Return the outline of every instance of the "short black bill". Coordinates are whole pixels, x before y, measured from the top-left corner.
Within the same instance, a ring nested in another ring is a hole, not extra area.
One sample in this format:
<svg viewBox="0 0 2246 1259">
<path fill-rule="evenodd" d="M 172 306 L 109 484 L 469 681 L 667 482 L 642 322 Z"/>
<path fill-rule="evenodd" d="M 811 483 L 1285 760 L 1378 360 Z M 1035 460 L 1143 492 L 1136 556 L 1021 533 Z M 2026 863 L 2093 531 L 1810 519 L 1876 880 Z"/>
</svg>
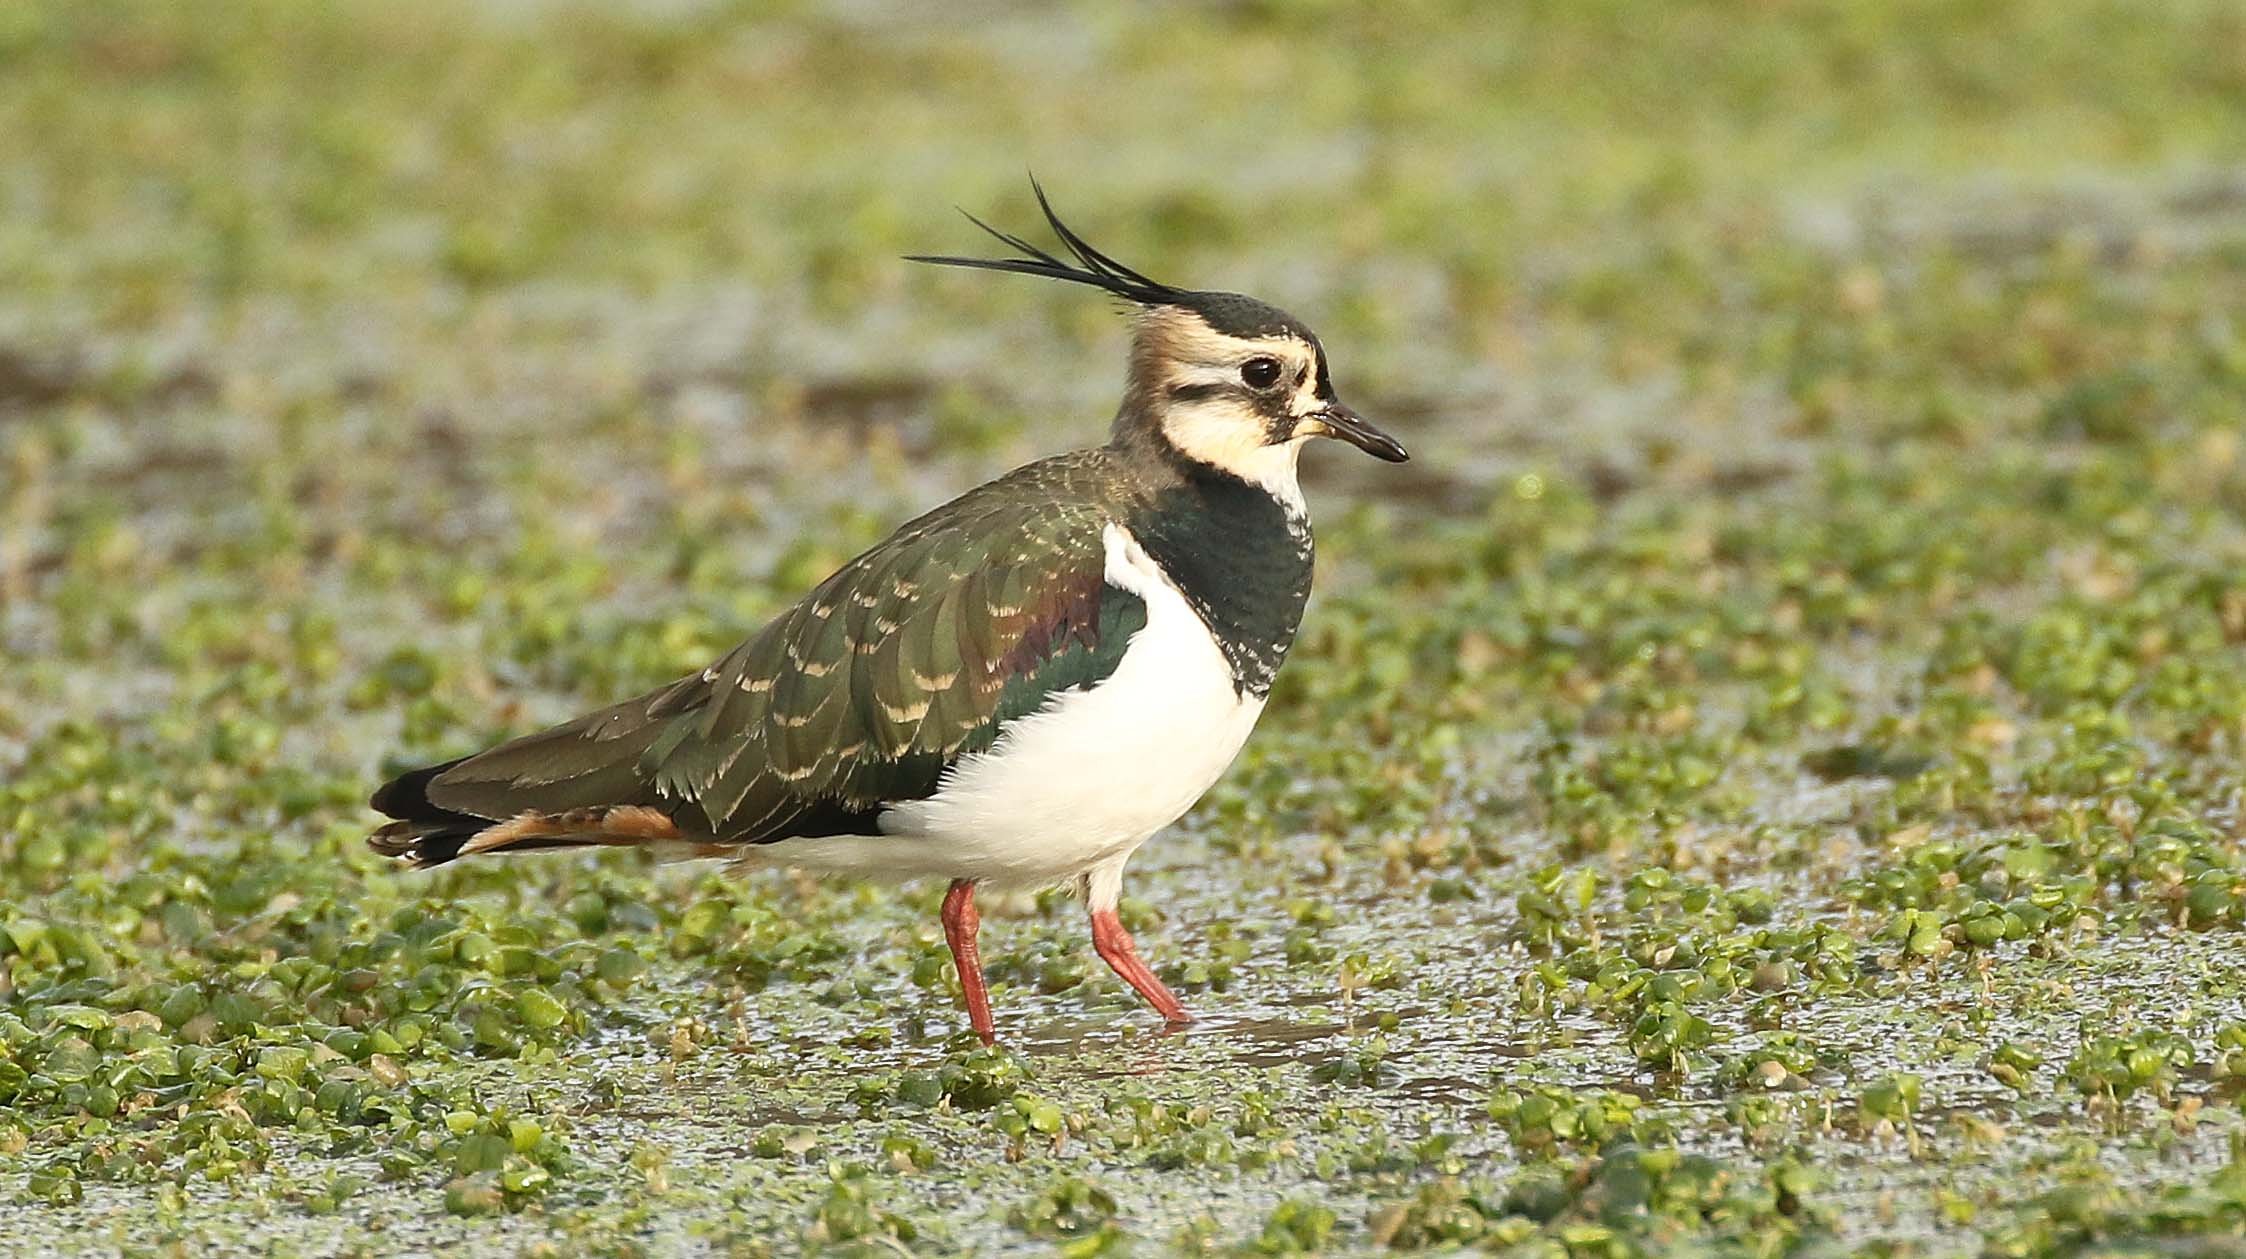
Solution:
<svg viewBox="0 0 2246 1259">
<path fill-rule="evenodd" d="M 1316 422 L 1325 434 L 1348 443 L 1383 460 L 1400 463 L 1408 460 L 1409 454 L 1400 443 L 1343 404 L 1335 402 L 1305 417 L 1306 422 Z"/>
</svg>

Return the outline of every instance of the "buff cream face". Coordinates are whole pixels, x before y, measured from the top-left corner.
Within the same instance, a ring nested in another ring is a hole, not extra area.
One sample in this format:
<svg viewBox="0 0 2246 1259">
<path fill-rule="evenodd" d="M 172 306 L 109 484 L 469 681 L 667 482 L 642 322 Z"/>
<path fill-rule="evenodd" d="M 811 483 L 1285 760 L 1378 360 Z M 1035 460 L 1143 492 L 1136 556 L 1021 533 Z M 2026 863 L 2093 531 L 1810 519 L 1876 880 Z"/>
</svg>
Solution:
<svg viewBox="0 0 2246 1259">
<path fill-rule="evenodd" d="M 1293 331 L 1261 336 L 1237 336 L 1218 331 L 1193 311 L 1159 308 L 1141 315 L 1134 366 L 1168 443 L 1190 458 L 1268 487 L 1288 480 L 1302 441 L 1325 431 L 1314 419 L 1329 404 L 1321 395 L 1319 348 Z"/>
<path fill-rule="evenodd" d="M 1313 336 L 1287 322 L 1253 334 L 1228 331 L 1191 307 L 1150 307 L 1140 315 L 1134 347 L 1134 388 L 1154 415 L 1163 438 L 1183 455 L 1294 499 L 1294 469 L 1302 444 L 1312 437 L 1335 437 L 1389 459 L 1401 449 L 1337 400 L 1321 347 Z"/>
</svg>

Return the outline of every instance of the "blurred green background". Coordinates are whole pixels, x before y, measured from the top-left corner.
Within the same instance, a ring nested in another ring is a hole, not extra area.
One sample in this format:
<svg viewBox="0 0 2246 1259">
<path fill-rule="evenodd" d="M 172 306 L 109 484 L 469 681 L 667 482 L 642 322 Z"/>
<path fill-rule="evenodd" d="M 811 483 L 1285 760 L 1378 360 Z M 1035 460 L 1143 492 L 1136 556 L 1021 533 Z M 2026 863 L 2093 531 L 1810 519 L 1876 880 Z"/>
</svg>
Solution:
<svg viewBox="0 0 2246 1259">
<path fill-rule="evenodd" d="M 2230 1253 L 2246 1217 L 2236 1079 L 2246 1072 L 2246 412 L 2246 9 L 2235 3 L 1270 3 L 1141 5 L 63 3 L 0 5 L 0 1198 L 13 1253 L 1348 1253 L 1472 1245 L 1529 1255 Z M 1307 463 L 1322 565 L 1306 634 L 1240 767 L 1133 868 L 1127 917 L 1205 1024 L 1165 1038 L 1090 956 L 1077 910 L 1054 895 L 998 903 L 985 937 L 1006 1051 L 964 1043 L 930 890 L 746 879 L 608 854 L 395 872 L 364 851 L 365 794 L 387 769 L 472 748 L 700 667 L 893 524 L 1019 461 L 1101 438 L 1121 381 L 1122 321 L 1081 290 L 908 266 L 898 255 L 980 248 L 955 205 L 1034 238 L 1031 169 L 1088 237 L 1156 277 L 1268 297 L 1320 330 L 1343 393 L 1416 452 L 1401 470 L 1321 450 Z"/>
</svg>

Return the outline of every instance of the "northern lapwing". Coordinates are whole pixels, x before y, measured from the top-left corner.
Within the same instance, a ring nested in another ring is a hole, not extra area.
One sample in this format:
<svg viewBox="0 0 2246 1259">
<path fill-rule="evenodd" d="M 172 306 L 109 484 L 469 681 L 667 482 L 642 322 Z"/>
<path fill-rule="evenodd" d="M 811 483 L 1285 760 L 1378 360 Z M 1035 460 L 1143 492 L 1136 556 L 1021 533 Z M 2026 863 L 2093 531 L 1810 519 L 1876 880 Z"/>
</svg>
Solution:
<svg viewBox="0 0 2246 1259">
<path fill-rule="evenodd" d="M 916 519 L 851 561 L 717 663 L 651 693 L 467 757 L 401 774 L 374 793 L 372 806 L 393 820 L 369 838 L 374 850 L 429 868 L 466 856 L 582 846 L 649 846 L 680 854 L 846 874 L 949 879 L 941 918 L 975 1033 L 995 1038 L 976 942 L 978 886 L 1072 884 L 1088 908 L 1096 952 L 1173 1026 L 1191 1017 L 1139 955 L 1116 910 L 1125 865 L 1141 844 L 1182 815 L 1223 773 L 1247 739 L 1295 636 L 1311 585 L 1314 544 L 1296 466 L 1309 439 L 1335 437 L 1385 461 L 1405 461 L 1405 449 L 1337 398 L 1321 341 L 1296 318 L 1249 296 L 1170 287 L 1114 260 L 1063 224 L 1039 188 L 1036 198 L 1068 259 L 968 218 L 1014 252 L 1006 258 L 919 256 L 912 261 L 1040 276 L 1101 289 L 1135 310 L 1128 378 L 1107 444 L 1022 466 Z"/>
</svg>

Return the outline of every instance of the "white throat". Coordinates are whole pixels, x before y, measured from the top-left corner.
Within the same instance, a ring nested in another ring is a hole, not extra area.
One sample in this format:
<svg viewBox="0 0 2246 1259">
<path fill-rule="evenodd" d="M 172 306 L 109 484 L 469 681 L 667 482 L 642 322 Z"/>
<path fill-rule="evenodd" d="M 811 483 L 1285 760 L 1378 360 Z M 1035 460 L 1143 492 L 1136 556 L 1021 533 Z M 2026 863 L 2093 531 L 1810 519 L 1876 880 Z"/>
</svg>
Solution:
<svg viewBox="0 0 2246 1259">
<path fill-rule="evenodd" d="M 1229 466 L 1222 465 L 1224 470 L 1266 490 L 1280 503 L 1291 523 L 1308 523 L 1308 510 L 1298 479 L 1299 456 L 1306 439 L 1297 438 L 1283 443 L 1259 447 Z"/>
<path fill-rule="evenodd" d="M 1307 521 L 1308 511 L 1298 480 L 1299 455 L 1307 438 L 1299 437 L 1277 444 L 1264 443 L 1259 427 L 1242 422 L 1215 409 L 1189 408 L 1174 412 L 1164 423 L 1164 434 L 1181 454 L 1264 489 L 1280 503 L 1291 521 Z"/>
</svg>

